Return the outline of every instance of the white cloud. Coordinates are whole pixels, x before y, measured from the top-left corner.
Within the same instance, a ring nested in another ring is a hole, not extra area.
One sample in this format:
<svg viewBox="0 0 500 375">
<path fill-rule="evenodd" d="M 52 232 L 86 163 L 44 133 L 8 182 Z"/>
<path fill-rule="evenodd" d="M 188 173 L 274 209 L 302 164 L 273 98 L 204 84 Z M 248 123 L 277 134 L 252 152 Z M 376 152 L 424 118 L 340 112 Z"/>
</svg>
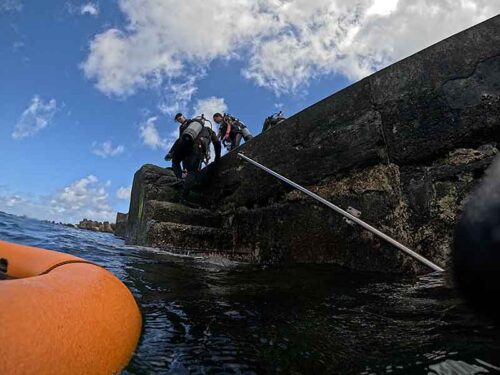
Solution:
<svg viewBox="0 0 500 375">
<path fill-rule="evenodd" d="M 394 62 L 496 14 L 500 9 L 500 3 L 494 4 L 484 0 L 470 0 L 466 1 L 444 0 L 437 2 L 426 0 L 416 0 L 384 1 L 360 1 L 354 6 L 345 1 L 328 1 L 313 2 L 317 10 L 306 17 L 301 17 L 304 22 L 288 21 L 300 26 L 256 45 L 248 66 L 244 72 L 246 77 L 254 80 L 258 85 L 272 89 L 276 94 L 294 92 L 303 87 L 312 79 L 322 75 L 341 74 L 352 80 L 360 79 Z M 290 3 L 290 8 L 298 8 L 300 1 Z M 287 17 L 287 11 L 282 17 Z"/>
<path fill-rule="evenodd" d="M 110 29 L 96 36 L 90 46 L 90 53 L 83 65 L 84 72 L 88 78 L 96 80 L 98 89 L 107 94 L 118 95 L 128 95 L 143 87 L 157 86 L 163 82 L 175 80 L 185 81 L 183 77 L 200 74 L 213 58 L 230 56 L 242 40 L 247 40 L 261 30 L 265 30 L 272 21 L 272 15 L 265 15 L 260 10 L 260 5 L 249 0 L 234 1 L 226 0 L 195 0 L 188 2 L 181 2 L 174 0 L 120 0 L 119 3 L 129 22 L 125 30 Z M 196 20 L 194 23 L 186 20 Z"/>
<path fill-rule="evenodd" d="M 103 158 L 112 157 L 118 156 L 124 152 L 125 148 L 123 145 L 119 145 L 115 147 L 113 145 L 111 141 L 106 141 L 102 143 L 93 142 L 92 147 L 92 153 Z"/>
<path fill-rule="evenodd" d="M 399 0 L 374 0 L 372 5 L 368 8 L 367 13 L 367 15 L 383 15 L 385 16 L 390 14 L 394 11 L 396 10 Z"/>
<path fill-rule="evenodd" d="M 5 200 L 5 205 L 8 207 L 13 207 L 21 205 L 27 202 L 26 201 L 26 200 L 20 196 L 18 195 L 12 195 L 14 196 L 7 197 Z"/>
<path fill-rule="evenodd" d="M 86 77 L 97 80 L 96 86 L 101 91 L 107 94 L 112 94 L 120 96 L 124 96 L 132 94 L 139 88 L 158 86 L 165 77 L 173 77 L 180 76 L 182 72 L 182 65 L 180 61 L 174 60 L 172 56 L 165 54 L 155 46 L 149 38 L 155 39 L 155 35 L 146 34 L 130 40 L 125 32 L 115 29 L 111 29 L 96 36 L 90 47 L 90 54 L 83 67 Z"/>
<path fill-rule="evenodd" d="M 0 209 L 13 214 L 20 215 L 26 215 L 33 218 L 75 223 L 85 218 L 100 221 L 108 221 L 113 222 L 115 218 L 115 212 L 112 208 L 109 202 L 109 197 L 106 190 L 110 185 L 107 183 L 100 183 L 95 176 L 90 175 L 75 181 L 68 186 L 61 189 L 47 197 L 35 197 L 37 198 L 24 197 L 18 194 L 12 195 L 0 195 Z"/>
<path fill-rule="evenodd" d="M 172 116 L 179 112 L 185 111 L 188 104 L 197 90 L 196 81 L 199 77 L 199 75 L 192 75 L 183 82 L 167 85 L 163 94 L 164 98 L 159 106 L 159 110 L 164 114 Z"/>
<path fill-rule="evenodd" d="M 161 149 L 165 150 L 171 146 L 176 139 L 167 139 L 161 137 L 156 126 L 157 117 L 150 117 L 145 123 L 141 125 L 140 130 L 140 134 L 143 144 L 149 147 L 154 150 Z"/>
<path fill-rule="evenodd" d="M 0 13 L 5 12 L 18 11 L 18 12 L 22 10 L 23 9 L 23 5 L 21 1 L 19 0 L 0 0 Z"/>
<path fill-rule="evenodd" d="M 80 6 L 80 14 L 83 15 L 90 15 L 95 17 L 99 15 L 99 7 L 98 3 L 95 3 L 89 2 Z"/>
<path fill-rule="evenodd" d="M 116 196 L 118 199 L 125 200 L 129 200 L 131 195 L 131 191 L 133 189 L 130 187 L 121 187 L 117 190 L 116 195 Z"/>
<path fill-rule="evenodd" d="M 106 191 L 106 184 L 100 184 L 98 178 L 92 175 L 90 175 L 74 182 L 69 186 L 62 189 L 54 195 L 50 201 L 49 209 L 52 215 L 56 217 L 61 217 L 72 222 L 76 222 L 84 218 L 101 221 L 113 221 L 115 214 L 108 201 L 108 194 Z"/>
<path fill-rule="evenodd" d="M 128 23 L 122 30 L 110 29 L 95 36 L 90 45 L 90 53 L 82 66 L 86 76 L 95 81 L 98 89 L 107 94 L 121 96 L 133 94 L 139 89 L 184 84 L 187 76 L 191 77 L 190 93 L 198 80 L 216 59 L 239 59 L 243 65 L 243 76 L 278 94 L 295 92 L 307 86 L 311 80 L 326 75 L 341 74 L 355 81 L 389 64 L 498 13 L 500 9 L 500 2 L 488 0 L 372 0 L 316 0 L 194 0 L 187 2 L 172 0 L 118 0 Z M 167 101 L 164 108 L 171 112 L 176 102 L 175 97 Z"/>
<path fill-rule="evenodd" d="M 17 215 L 25 215 L 34 218 L 43 219 L 47 219 L 49 218 L 47 206 L 42 205 L 38 200 L 32 200 L 21 196 L 17 194 L 13 195 L 9 195 L 7 191 L 6 193 L 0 194 L 0 211 L 9 213 Z"/>
<path fill-rule="evenodd" d="M 83 3 L 79 1 L 76 4 L 76 0 L 73 1 L 67 1 L 64 6 L 66 11 L 72 15 L 85 16 L 89 15 L 90 16 L 97 17 L 100 13 L 99 2 L 88 1 Z"/>
<path fill-rule="evenodd" d="M 55 99 L 52 99 L 46 102 L 38 96 L 35 96 L 32 100 L 28 108 L 23 112 L 18 121 L 12 134 L 13 139 L 21 139 L 33 136 L 34 135 L 49 125 L 57 111 L 57 104 Z"/>
<path fill-rule="evenodd" d="M 195 105 L 193 111 L 193 116 L 197 116 L 203 114 L 204 114 L 207 119 L 211 120 L 213 115 L 218 112 L 223 113 L 227 112 L 228 108 L 225 102 L 224 98 L 210 97 L 209 98 L 198 100 Z"/>
</svg>

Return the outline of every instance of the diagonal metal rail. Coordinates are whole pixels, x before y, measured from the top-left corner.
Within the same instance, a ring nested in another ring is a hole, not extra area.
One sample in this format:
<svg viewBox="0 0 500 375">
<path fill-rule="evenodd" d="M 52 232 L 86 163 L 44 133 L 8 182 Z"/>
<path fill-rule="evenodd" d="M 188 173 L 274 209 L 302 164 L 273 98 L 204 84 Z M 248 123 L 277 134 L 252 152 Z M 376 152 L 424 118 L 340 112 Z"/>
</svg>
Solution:
<svg viewBox="0 0 500 375">
<path fill-rule="evenodd" d="M 400 243 L 389 236 L 370 225 L 339 207 L 330 202 L 305 188 L 255 161 L 241 153 L 238 153 L 238 157 L 284 182 L 297 189 L 328 207 L 376 235 L 418 261 L 435 271 L 444 272 L 444 269 Z"/>
</svg>

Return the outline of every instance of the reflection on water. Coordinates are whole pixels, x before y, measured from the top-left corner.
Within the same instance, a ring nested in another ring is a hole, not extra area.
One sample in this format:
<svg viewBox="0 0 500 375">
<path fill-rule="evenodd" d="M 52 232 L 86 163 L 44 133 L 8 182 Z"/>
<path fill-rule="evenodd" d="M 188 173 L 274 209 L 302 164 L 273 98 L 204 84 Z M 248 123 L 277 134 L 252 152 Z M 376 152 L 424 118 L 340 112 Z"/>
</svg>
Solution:
<svg viewBox="0 0 500 375">
<path fill-rule="evenodd" d="M 138 300 L 143 314 L 144 330 L 136 354 L 125 371 L 129 374 L 172 373 L 345 373 L 378 374 L 384 373 L 465 374 L 498 373 L 500 364 L 500 330 L 487 321 L 473 315 L 439 275 L 428 275 L 417 280 L 349 272 L 329 266 L 297 266 L 281 269 L 242 265 L 220 261 L 174 257 L 154 250 L 125 246 L 122 241 L 108 234 L 97 234 L 0 214 L 0 239 L 67 252 L 101 264 L 113 272 L 128 285 Z"/>
</svg>

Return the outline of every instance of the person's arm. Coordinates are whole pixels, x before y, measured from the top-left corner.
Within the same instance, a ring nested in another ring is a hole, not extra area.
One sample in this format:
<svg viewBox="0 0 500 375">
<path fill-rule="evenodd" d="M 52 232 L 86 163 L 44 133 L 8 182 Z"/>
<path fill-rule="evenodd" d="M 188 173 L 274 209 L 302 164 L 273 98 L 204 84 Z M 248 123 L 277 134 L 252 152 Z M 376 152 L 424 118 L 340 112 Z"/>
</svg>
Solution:
<svg viewBox="0 0 500 375">
<path fill-rule="evenodd" d="M 215 155 L 215 159 L 214 161 L 216 162 L 220 159 L 221 155 L 221 143 L 216 134 L 214 133 L 216 132 L 211 132 L 211 140 L 214 146 Z"/>
<path fill-rule="evenodd" d="M 168 161 L 172 160 L 173 157 L 176 150 L 179 145 L 179 139 L 177 139 L 173 145 L 170 150 L 165 157 L 165 160 Z"/>
<path fill-rule="evenodd" d="M 225 121 L 227 126 L 226 127 L 226 131 L 223 139 L 226 140 L 228 140 L 230 138 L 230 134 L 232 129 L 232 122 L 228 117 Z"/>
</svg>

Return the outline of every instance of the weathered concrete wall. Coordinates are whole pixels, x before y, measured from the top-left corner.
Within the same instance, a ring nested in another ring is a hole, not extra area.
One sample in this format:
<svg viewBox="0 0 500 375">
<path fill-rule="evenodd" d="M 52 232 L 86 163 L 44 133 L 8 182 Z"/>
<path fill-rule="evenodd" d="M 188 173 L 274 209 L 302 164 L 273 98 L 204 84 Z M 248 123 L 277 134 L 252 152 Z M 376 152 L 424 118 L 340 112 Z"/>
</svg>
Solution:
<svg viewBox="0 0 500 375">
<path fill-rule="evenodd" d="M 495 143 L 500 141 L 500 15 L 490 20 L 454 36 L 383 70 L 317 103 L 254 139 L 238 150 L 345 208 L 352 206 L 362 211 L 363 218 L 444 266 L 447 260 L 452 230 L 465 199 L 496 153 Z M 164 186 L 164 181 L 172 178 L 169 171 L 146 166 L 135 176 L 129 222 L 129 242 L 203 251 L 221 251 L 229 256 L 258 261 L 331 262 L 357 269 L 376 270 L 416 270 L 415 263 L 361 229 L 349 226 L 337 215 L 303 197 L 256 168 L 239 160 L 234 152 L 201 173 L 188 200 L 210 210 L 195 211 L 180 204 L 177 189 Z M 151 201 L 176 203 L 167 209 Z M 203 224 L 198 217 L 210 217 Z"/>
</svg>

